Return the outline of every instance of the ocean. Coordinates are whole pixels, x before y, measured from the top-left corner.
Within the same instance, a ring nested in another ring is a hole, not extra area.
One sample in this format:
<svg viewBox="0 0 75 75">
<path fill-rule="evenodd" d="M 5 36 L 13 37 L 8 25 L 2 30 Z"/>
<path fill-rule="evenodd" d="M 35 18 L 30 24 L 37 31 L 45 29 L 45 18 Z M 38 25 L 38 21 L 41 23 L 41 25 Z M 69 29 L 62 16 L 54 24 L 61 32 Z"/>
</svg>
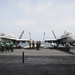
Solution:
<svg viewBox="0 0 75 75">
<path fill-rule="evenodd" d="M 42 45 L 45 45 L 45 47 L 50 47 L 50 43 L 41 42 Z M 22 43 L 20 44 L 22 48 L 23 47 L 30 45 L 29 44 L 29 43 Z"/>
</svg>

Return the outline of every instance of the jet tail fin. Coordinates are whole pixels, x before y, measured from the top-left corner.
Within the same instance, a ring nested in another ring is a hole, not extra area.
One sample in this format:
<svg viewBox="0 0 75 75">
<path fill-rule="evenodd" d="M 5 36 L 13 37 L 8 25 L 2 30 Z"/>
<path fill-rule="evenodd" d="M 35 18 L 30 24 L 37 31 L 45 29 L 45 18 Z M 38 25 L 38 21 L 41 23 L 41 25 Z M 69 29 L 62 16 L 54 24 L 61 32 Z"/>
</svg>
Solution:
<svg viewBox="0 0 75 75">
<path fill-rule="evenodd" d="M 65 29 L 64 34 L 66 34 L 66 30 Z"/>
<path fill-rule="evenodd" d="M 55 39 L 57 39 L 55 34 L 53 30 L 52 31 L 52 32 L 54 36 Z"/>
<path fill-rule="evenodd" d="M 24 34 L 24 30 L 23 30 L 19 38 L 20 39 L 21 39 L 23 34 Z"/>
</svg>

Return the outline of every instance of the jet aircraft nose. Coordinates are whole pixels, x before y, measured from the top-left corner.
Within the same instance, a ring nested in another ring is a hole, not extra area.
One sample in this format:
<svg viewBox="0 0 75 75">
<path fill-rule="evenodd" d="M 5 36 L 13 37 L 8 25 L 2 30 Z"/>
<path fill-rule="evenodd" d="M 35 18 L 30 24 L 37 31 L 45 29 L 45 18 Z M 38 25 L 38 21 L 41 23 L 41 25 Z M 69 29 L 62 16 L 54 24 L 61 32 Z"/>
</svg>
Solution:
<svg viewBox="0 0 75 75">
<path fill-rule="evenodd" d="M 75 44 L 75 36 L 73 37 L 71 37 L 72 42 L 74 42 Z"/>
</svg>

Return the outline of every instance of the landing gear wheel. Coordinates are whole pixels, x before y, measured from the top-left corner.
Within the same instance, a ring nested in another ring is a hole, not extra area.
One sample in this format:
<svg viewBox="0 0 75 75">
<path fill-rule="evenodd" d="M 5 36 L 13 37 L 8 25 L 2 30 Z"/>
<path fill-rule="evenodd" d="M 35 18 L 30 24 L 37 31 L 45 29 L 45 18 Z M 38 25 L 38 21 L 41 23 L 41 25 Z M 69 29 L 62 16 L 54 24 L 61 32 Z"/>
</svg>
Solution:
<svg viewBox="0 0 75 75">
<path fill-rule="evenodd" d="M 69 51 L 70 49 L 71 48 L 66 48 L 66 51 Z"/>
</svg>

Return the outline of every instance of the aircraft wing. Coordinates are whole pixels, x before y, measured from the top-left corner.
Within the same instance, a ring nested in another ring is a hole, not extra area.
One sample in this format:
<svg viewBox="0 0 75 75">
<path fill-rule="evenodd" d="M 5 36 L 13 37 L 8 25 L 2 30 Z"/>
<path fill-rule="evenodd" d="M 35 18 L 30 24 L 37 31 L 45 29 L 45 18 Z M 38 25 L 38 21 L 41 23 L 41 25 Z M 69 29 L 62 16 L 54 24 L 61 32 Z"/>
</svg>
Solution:
<svg viewBox="0 0 75 75">
<path fill-rule="evenodd" d="M 53 42 L 57 42 L 57 39 L 46 39 L 45 42 L 52 43 Z"/>
<path fill-rule="evenodd" d="M 69 37 L 65 37 L 57 39 L 57 42 L 60 43 L 64 40 L 68 38 Z"/>
<path fill-rule="evenodd" d="M 16 39 L 16 42 L 20 43 L 19 42 L 23 43 L 30 42 L 30 40 L 28 39 Z"/>
<path fill-rule="evenodd" d="M 61 43 L 62 41 L 63 40 L 68 38 L 66 37 L 62 38 L 54 39 L 52 39 L 45 40 L 45 42 L 52 43 L 53 42 L 54 43 L 58 43 L 56 42 Z"/>
<path fill-rule="evenodd" d="M 0 36 L 1 39 L 4 40 L 14 40 L 15 42 L 16 38 L 14 37 L 10 37 L 4 36 Z"/>
<path fill-rule="evenodd" d="M 10 37 L 0 36 L 1 40 L 10 40 L 14 42 L 21 43 L 19 42 L 24 43 L 31 41 L 28 39 L 18 39 L 14 37 Z"/>
</svg>

